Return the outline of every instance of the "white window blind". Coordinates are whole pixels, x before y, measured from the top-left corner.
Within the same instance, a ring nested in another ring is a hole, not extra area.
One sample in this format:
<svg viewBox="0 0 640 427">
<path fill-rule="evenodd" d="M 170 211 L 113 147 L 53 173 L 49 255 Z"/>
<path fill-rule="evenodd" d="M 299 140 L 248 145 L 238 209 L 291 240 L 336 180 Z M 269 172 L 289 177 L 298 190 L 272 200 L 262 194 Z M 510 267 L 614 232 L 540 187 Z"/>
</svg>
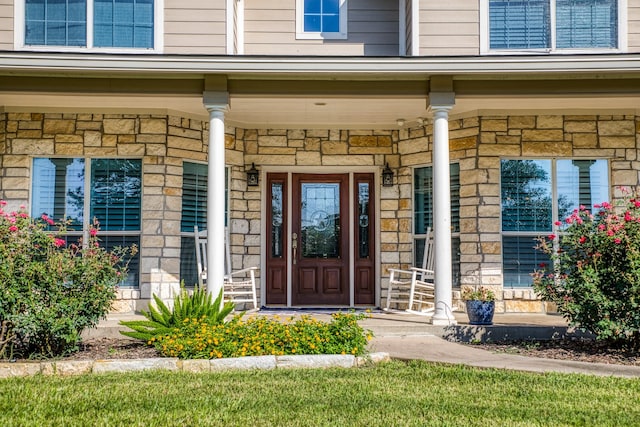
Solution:
<svg viewBox="0 0 640 427">
<path fill-rule="evenodd" d="M 37 217 L 45 214 L 57 221 L 65 219 L 71 220 L 71 228 L 65 239 L 70 242 L 76 242 L 83 234 L 83 228 L 96 217 L 100 225 L 99 239 L 103 247 L 109 250 L 117 246 L 140 245 L 141 221 L 142 165 L 140 159 L 94 159 L 90 161 L 80 158 L 35 158 L 33 162 L 32 216 Z M 139 254 L 128 260 L 129 274 L 119 286 L 137 286 L 139 281 Z M 87 194 L 90 198 L 87 204 L 85 199 Z"/>
<path fill-rule="evenodd" d="M 489 48 L 493 50 L 514 50 L 541 49 L 545 50 L 568 49 L 610 49 L 618 47 L 618 16 L 619 12 L 618 0 L 488 0 Z"/>
<path fill-rule="evenodd" d="M 421 266 L 424 253 L 425 243 L 425 237 L 428 227 L 433 228 L 433 168 L 430 166 L 414 169 L 414 266 Z M 453 281 L 455 285 L 459 285 L 460 277 L 460 240 L 459 236 L 460 228 L 460 172 L 458 163 L 451 163 L 450 168 L 451 222 L 452 232 L 452 255 Z"/>
</svg>

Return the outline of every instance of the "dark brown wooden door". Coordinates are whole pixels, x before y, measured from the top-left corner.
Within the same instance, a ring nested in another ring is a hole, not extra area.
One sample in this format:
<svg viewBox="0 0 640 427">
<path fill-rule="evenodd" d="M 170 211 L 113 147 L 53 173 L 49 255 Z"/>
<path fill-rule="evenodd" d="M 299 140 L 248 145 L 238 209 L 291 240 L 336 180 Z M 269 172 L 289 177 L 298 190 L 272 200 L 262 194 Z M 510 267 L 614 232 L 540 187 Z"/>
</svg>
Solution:
<svg viewBox="0 0 640 427">
<path fill-rule="evenodd" d="M 292 174 L 292 207 L 291 218 L 292 230 L 290 243 L 292 256 L 292 305 L 350 305 L 349 275 L 349 174 L 316 175 L 304 174 Z"/>
</svg>

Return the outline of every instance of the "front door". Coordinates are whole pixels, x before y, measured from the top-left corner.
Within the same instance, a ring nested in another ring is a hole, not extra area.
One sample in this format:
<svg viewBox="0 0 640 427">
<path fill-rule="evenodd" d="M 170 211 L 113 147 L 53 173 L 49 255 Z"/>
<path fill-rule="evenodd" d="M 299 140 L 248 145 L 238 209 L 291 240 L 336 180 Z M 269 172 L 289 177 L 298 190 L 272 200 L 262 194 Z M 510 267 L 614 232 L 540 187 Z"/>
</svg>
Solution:
<svg viewBox="0 0 640 427">
<path fill-rule="evenodd" d="M 294 306 L 348 306 L 354 304 L 375 304 L 374 281 L 373 244 L 372 193 L 373 176 L 369 174 L 272 174 L 267 175 L 268 201 L 267 224 L 268 222 L 266 268 L 266 305 L 287 304 Z"/>
<path fill-rule="evenodd" d="M 348 175 L 319 175 L 293 174 L 291 247 L 292 251 L 292 305 L 349 305 L 349 243 L 348 200 Z"/>
</svg>

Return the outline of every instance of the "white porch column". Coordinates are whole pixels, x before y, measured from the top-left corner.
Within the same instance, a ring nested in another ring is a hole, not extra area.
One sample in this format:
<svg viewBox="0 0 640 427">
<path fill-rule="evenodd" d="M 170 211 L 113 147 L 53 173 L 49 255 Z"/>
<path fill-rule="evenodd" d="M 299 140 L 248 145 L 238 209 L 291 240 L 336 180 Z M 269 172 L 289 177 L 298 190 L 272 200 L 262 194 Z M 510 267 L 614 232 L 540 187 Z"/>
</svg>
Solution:
<svg viewBox="0 0 640 427">
<path fill-rule="evenodd" d="M 204 92 L 204 104 L 209 113 L 208 167 L 207 216 L 207 291 L 216 298 L 222 289 L 224 277 L 224 264 L 225 244 L 224 239 L 225 213 L 225 134 L 224 115 L 228 107 L 228 94 L 224 92 Z"/>
<path fill-rule="evenodd" d="M 429 96 L 431 109 L 434 117 L 434 124 L 433 128 L 434 136 L 432 159 L 433 165 L 433 216 L 435 259 L 435 312 L 432 318 L 433 325 L 448 325 L 456 322 L 452 312 L 452 269 L 451 222 L 449 132 L 448 114 L 455 102 L 454 92 L 431 92 Z"/>
</svg>

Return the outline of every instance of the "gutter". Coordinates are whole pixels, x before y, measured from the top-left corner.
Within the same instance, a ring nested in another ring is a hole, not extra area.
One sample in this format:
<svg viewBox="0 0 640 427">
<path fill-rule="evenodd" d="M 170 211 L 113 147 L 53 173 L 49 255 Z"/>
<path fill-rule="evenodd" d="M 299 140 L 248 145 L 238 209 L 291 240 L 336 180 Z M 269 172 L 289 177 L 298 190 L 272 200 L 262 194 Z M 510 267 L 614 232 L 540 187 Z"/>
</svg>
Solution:
<svg viewBox="0 0 640 427">
<path fill-rule="evenodd" d="M 597 55 L 489 56 L 439 57 L 349 57 L 233 56 L 135 55 L 45 53 L 4 51 L 0 53 L 0 74 L 20 74 L 25 72 L 90 73 L 141 73 L 158 76 L 176 74 L 185 77 L 189 75 L 200 76 L 204 74 L 224 74 L 241 77 L 252 76 L 322 76 L 338 77 L 394 75 L 400 77 L 418 77 L 423 79 L 433 75 L 447 75 L 476 77 L 497 74 L 514 73 L 522 75 L 530 73 L 541 74 L 588 74 L 611 73 L 640 75 L 640 54 Z"/>
</svg>

